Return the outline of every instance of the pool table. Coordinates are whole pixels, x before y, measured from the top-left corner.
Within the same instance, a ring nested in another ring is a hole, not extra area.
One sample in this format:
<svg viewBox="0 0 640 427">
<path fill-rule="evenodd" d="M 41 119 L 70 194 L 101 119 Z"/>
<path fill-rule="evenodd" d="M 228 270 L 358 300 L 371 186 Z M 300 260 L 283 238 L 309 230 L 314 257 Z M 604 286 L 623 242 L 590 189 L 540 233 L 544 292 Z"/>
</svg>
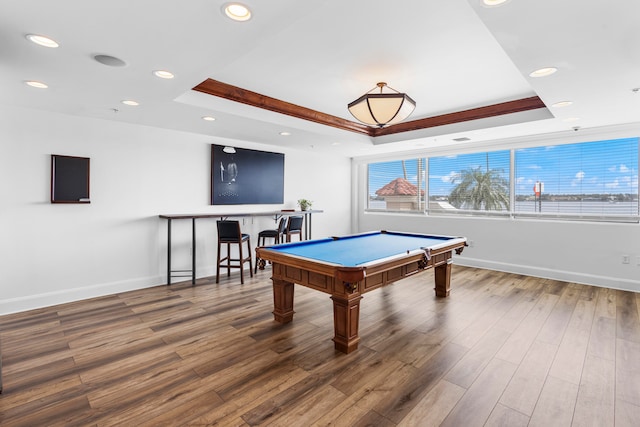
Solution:
<svg viewBox="0 0 640 427">
<path fill-rule="evenodd" d="M 439 297 L 449 296 L 452 253 L 460 254 L 466 245 L 466 238 L 447 236 L 385 231 L 378 231 L 339 237 L 335 237 L 256 248 L 257 257 L 271 262 L 274 300 L 274 319 L 282 324 L 293 320 L 294 283 L 330 294 L 333 301 L 334 317 L 334 341 L 336 349 L 348 354 L 357 349 L 359 341 L 359 307 L 363 294 L 424 270 L 433 267 L 435 274 L 435 294 Z"/>
</svg>

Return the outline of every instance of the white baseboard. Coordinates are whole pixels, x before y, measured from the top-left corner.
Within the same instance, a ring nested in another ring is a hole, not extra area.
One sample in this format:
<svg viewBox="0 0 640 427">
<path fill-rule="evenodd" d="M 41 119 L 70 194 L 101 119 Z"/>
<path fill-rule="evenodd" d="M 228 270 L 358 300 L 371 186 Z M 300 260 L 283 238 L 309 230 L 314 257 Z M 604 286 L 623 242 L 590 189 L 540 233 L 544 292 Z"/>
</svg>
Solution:
<svg viewBox="0 0 640 427">
<path fill-rule="evenodd" d="M 15 313 L 35 309 L 92 298 L 151 287 L 166 284 L 166 277 L 158 275 L 150 277 L 100 284 L 16 298 L 0 300 L 0 315 Z M 640 281 L 627 280 L 595 275 L 534 267 L 530 266 L 495 262 L 464 257 L 455 257 L 455 264 L 463 266 L 493 270 L 576 283 L 636 292 L 640 292 Z M 198 277 L 209 277 L 215 275 L 215 267 L 204 267 L 198 269 Z M 180 281 L 189 280 L 181 277 Z"/>
<path fill-rule="evenodd" d="M 543 278 L 589 285 L 614 289 L 636 292 L 640 292 L 640 281 L 637 281 L 583 273 L 550 269 L 516 264 L 510 264 L 464 257 L 456 257 L 454 262 L 458 265 L 492 270 Z"/>
<path fill-rule="evenodd" d="M 72 302 L 130 291 L 167 284 L 166 274 L 156 276 L 91 285 L 83 287 L 59 290 L 59 291 L 45 293 L 9 299 L 0 299 L 0 315 L 15 313 Z M 215 276 L 215 266 L 205 266 L 197 269 L 198 278 L 207 277 Z M 172 278 L 173 283 L 183 282 L 190 279 L 188 277 Z"/>
<path fill-rule="evenodd" d="M 77 288 L 65 289 L 53 292 L 39 294 L 9 299 L 0 300 L 0 315 L 15 313 L 35 309 L 76 301 L 140 289 L 151 287 L 166 283 L 165 278 L 158 276 L 150 277 L 93 285 Z"/>
</svg>

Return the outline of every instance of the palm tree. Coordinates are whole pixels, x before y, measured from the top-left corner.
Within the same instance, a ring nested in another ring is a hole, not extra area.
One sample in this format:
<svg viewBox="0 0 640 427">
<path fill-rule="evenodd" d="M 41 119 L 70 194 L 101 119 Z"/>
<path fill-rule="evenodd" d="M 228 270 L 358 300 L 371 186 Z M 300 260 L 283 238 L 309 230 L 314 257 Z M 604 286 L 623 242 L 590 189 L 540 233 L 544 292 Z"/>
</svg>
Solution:
<svg viewBox="0 0 640 427">
<path fill-rule="evenodd" d="M 509 210 L 509 188 L 508 181 L 501 176 L 501 170 L 493 169 L 488 169 L 485 173 L 481 167 L 467 169 L 460 172 L 454 180 L 457 185 L 451 192 L 449 196 L 449 203 L 458 208 L 463 208 L 477 210 Z"/>
</svg>

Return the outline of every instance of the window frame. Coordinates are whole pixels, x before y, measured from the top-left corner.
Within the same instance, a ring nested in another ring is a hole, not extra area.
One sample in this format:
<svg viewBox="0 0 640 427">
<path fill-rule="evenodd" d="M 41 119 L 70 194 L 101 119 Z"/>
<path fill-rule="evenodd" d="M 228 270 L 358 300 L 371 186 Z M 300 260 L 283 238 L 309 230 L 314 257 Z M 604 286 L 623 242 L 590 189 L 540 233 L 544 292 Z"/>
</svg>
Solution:
<svg viewBox="0 0 640 427">
<path fill-rule="evenodd" d="M 519 146 L 514 145 L 502 148 L 498 145 L 482 148 L 478 146 L 478 150 L 462 150 L 451 154 L 459 155 L 470 154 L 487 153 L 501 151 L 509 151 L 509 169 L 507 174 L 509 182 L 508 194 L 509 198 L 509 209 L 501 211 L 484 211 L 461 209 L 454 212 L 443 209 L 434 209 L 430 207 L 431 197 L 429 178 L 430 172 L 430 159 L 437 157 L 447 157 L 446 153 L 417 153 L 410 157 L 405 157 L 377 159 L 363 162 L 366 167 L 365 175 L 366 197 L 363 212 L 381 214 L 418 214 L 436 217 L 482 217 L 531 220 L 549 220 L 590 222 L 640 223 L 640 187 L 636 184 L 635 193 L 630 193 L 638 199 L 635 213 L 618 215 L 605 212 L 601 213 L 590 213 L 528 212 L 516 211 L 517 190 L 516 185 L 516 160 L 517 150 L 524 148 L 540 148 L 552 146 L 575 144 L 585 144 L 627 139 L 634 139 L 637 145 L 638 157 L 635 172 L 636 177 L 640 163 L 640 137 L 637 132 L 630 136 L 599 136 L 595 138 L 558 142 L 558 140 L 546 139 L 535 144 L 530 144 Z M 419 210 L 378 209 L 369 207 L 370 196 L 369 192 L 370 178 L 369 165 L 377 163 L 389 163 L 404 160 L 415 160 L 419 158 L 424 159 L 424 196 L 422 202 L 424 209 Z"/>
</svg>

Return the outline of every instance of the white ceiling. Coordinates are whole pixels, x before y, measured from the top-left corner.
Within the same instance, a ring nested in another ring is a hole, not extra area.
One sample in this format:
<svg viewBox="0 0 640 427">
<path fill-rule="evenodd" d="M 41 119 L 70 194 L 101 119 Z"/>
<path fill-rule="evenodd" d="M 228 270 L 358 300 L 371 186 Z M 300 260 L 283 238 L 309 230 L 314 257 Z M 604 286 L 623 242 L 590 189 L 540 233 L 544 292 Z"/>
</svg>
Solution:
<svg viewBox="0 0 640 427">
<path fill-rule="evenodd" d="M 325 0 L 303 1 L 298 0 L 242 1 L 253 10 L 252 20 L 238 24 L 223 16 L 223 0 L 188 0 L 184 1 L 132 0 L 88 1 L 0 0 L 0 103 L 184 131 L 244 141 L 352 156 L 359 156 L 455 143 L 451 139 L 463 136 L 476 141 L 568 130 L 575 126 L 589 128 L 640 121 L 640 94 L 631 90 L 640 86 L 640 31 L 636 23 L 640 10 L 639 0 L 512 0 L 499 7 L 484 7 L 481 0 Z M 375 138 L 317 124 L 196 92 L 190 89 L 208 78 L 353 121 L 345 105 L 383 81 L 417 101 L 412 120 L 539 95 L 548 108 L 533 111 Z M 43 34 L 61 43 L 58 49 L 45 48 L 26 41 L 26 33 Z M 108 54 L 126 61 L 127 67 L 107 67 L 93 60 L 94 54 Z M 556 66 L 559 71 L 550 77 L 533 79 L 527 75 L 536 68 Z M 157 69 L 170 70 L 177 78 L 166 81 L 151 75 Z M 45 91 L 23 85 L 24 80 L 40 80 L 50 85 Z M 554 102 L 574 101 L 568 108 L 551 108 Z M 130 108 L 119 101 L 133 98 L 141 104 Z M 201 120 L 203 115 L 215 116 L 214 123 Z M 280 131 L 292 132 L 288 137 L 279 136 Z"/>
</svg>

